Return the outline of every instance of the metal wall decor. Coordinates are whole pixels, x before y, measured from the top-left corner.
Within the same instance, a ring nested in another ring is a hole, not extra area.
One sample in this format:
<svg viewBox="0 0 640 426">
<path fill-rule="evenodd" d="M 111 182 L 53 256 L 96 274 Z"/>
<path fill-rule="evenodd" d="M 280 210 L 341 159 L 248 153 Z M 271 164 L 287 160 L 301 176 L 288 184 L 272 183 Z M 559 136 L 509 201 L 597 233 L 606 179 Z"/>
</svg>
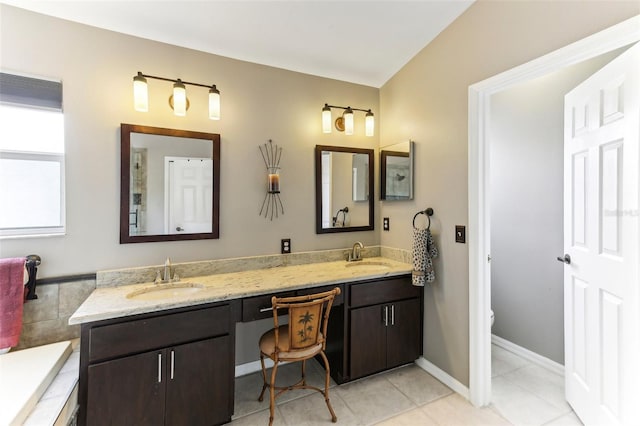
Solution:
<svg viewBox="0 0 640 426">
<path fill-rule="evenodd" d="M 259 147 L 263 159 L 268 173 L 267 190 L 259 215 L 264 215 L 265 218 L 269 217 L 272 221 L 274 217 L 278 218 L 279 214 L 284 214 L 283 204 L 280 198 L 280 180 L 279 176 L 280 164 L 282 153 L 282 148 L 274 144 L 270 138 L 267 143 Z"/>
</svg>

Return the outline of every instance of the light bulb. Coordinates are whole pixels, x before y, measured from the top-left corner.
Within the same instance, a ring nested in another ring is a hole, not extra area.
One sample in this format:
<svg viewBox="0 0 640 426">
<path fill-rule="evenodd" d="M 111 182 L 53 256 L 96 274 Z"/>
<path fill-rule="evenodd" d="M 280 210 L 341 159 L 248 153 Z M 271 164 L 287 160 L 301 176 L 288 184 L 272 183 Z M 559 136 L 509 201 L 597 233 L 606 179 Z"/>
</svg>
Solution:
<svg viewBox="0 0 640 426">
<path fill-rule="evenodd" d="M 209 91 L 209 118 L 213 120 L 220 120 L 220 93 L 216 86 L 217 85 L 213 85 Z"/>
<path fill-rule="evenodd" d="M 173 104 L 174 114 L 177 116 L 186 116 L 186 104 L 187 102 L 185 85 L 184 85 L 179 78 L 175 84 L 174 82 L 173 89 Z"/>
<path fill-rule="evenodd" d="M 349 106 L 343 114 L 344 122 L 345 134 L 348 135 L 353 135 L 354 129 L 354 115 L 352 110 Z"/>
<path fill-rule="evenodd" d="M 323 133 L 331 133 L 331 110 L 328 105 L 326 103 L 322 110 L 322 127 Z"/>
<path fill-rule="evenodd" d="M 142 112 L 148 112 L 148 88 L 146 79 L 141 72 L 138 72 L 138 75 L 134 76 L 133 80 L 134 100 L 134 110 Z"/>
<path fill-rule="evenodd" d="M 374 129 L 375 125 L 374 114 L 370 111 L 372 110 L 368 110 L 365 117 L 365 135 L 369 137 L 374 136 Z"/>
</svg>

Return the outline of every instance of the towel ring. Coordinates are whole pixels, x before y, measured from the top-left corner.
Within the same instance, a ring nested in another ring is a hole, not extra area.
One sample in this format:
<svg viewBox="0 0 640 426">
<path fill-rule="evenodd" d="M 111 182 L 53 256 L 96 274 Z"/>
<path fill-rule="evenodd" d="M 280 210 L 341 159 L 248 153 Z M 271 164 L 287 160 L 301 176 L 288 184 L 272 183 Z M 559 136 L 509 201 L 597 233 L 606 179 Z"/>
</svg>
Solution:
<svg viewBox="0 0 640 426">
<path fill-rule="evenodd" d="M 418 215 L 422 214 L 426 215 L 428 220 L 428 224 L 426 229 L 429 230 L 430 228 L 431 221 L 430 220 L 430 216 L 432 216 L 434 212 L 432 208 L 428 208 L 426 209 L 418 212 L 414 215 L 413 220 L 413 226 L 416 230 L 415 221 Z"/>
</svg>

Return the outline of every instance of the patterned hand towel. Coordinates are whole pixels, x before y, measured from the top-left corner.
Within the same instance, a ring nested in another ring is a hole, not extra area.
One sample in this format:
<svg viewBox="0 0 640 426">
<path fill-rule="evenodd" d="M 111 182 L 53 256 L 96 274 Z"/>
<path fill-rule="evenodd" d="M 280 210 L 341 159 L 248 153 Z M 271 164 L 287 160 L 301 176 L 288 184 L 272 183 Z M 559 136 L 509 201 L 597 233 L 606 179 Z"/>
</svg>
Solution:
<svg viewBox="0 0 640 426">
<path fill-rule="evenodd" d="M 22 319 L 24 294 L 25 258 L 9 258 L 7 259 L 0 259 L 0 350 L 12 347 L 17 346 L 22 328 Z"/>
<path fill-rule="evenodd" d="M 412 255 L 413 259 L 412 284 L 415 286 L 424 286 L 426 282 L 433 282 L 435 279 L 435 273 L 432 259 L 438 256 L 438 251 L 435 245 L 433 237 L 429 229 L 418 229 L 414 227 L 413 232 L 413 251 Z"/>
</svg>

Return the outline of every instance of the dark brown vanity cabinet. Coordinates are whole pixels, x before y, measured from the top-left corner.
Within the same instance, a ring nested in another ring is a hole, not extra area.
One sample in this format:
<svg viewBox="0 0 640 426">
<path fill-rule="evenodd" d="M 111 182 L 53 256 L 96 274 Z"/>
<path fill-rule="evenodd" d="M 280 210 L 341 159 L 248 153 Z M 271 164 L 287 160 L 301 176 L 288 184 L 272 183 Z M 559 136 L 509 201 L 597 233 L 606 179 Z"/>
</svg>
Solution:
<svg viewBox="0 0 640 426">
<path fill-rule="evenodd" d="M 133 424 L 138 425 L 217 425 L 230 421 L 233 411 L 234 379 L 234 355 L 233 310 L 230 303 L 218 306 L 116 320 L 85 324 L 82 328 L 80 405 L 87 408 L 79 413 L 80 424 L 95 425 Z"/>
<path fill-rule="evenodd" d="M 420 355 L 422 351 L 422 288 L 412 286 L 410 277 L 350 285 L 349 327 L 350 333 L 350 380 L 415 361 Z"/>
</svg>

